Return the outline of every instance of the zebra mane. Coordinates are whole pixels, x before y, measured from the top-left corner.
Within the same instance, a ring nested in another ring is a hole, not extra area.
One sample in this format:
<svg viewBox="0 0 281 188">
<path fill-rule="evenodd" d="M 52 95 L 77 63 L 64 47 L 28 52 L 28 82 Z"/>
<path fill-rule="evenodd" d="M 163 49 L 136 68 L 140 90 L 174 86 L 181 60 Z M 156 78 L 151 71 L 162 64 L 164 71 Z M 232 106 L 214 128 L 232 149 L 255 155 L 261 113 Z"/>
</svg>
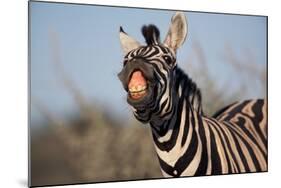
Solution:
<svg viewBox="0 0 281 188">
<path fill-rule="evenodd" d="M 147 26 L 145 24 L 142 28 L 142 33 L 146 41 L 147 45 L 152 45 L 157 44 L 159 43 L 160 33 L 158 28 L 154 25 L 151 25 L 151 24 Z"/>
<path fill-rule="evenodd" d="M 182 90 L 182 96 L 188 99 L 194 110 L 198 112 L 199 114 L 203 115 L 202 105 L 202 101 L 201 92 L 199 88 L 197 86 L 195 82 L 190 78 L 188 76 L 183 70 L 178 67 L 175 68 L 176 74 L 176 83 L 177 89 L 181 84 Z"/>
</svg>

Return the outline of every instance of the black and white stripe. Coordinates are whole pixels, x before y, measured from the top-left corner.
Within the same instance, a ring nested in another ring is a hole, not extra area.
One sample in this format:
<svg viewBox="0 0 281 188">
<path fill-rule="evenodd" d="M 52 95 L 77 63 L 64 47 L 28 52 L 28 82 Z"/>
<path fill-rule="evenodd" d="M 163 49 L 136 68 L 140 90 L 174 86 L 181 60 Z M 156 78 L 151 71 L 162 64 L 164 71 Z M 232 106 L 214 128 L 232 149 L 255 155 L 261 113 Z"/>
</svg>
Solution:
<svg viewBox="0 0 281 188">
<path fill-rule="evenodd" d="M 212 117 L 205 116 L 202 109 L 201 100 L 201 94 L 195 83 L 176 65 L 176 49 L 184 42 L 186 29 L 184 17 L 182 13 L 177 13 L 172 19 L 172 24 L 165 40 L 163 44 L 159 42 L 159 31 L 155 26 L 151 25 L 144 27 L 142 31 L 147 43 L 146 47 L 134 42 L 131 38 L 127 40 L 135 47 L 126 52 L 124 59 L 124 70 L 128 62 L 132 64 L 135 59 L 141 59 L 144 63 L 140 66 L 144 67 L 144 74 L 147 68 L 154 76 L 150 84 L 155 84 L 156 88 L 151 98 L 145 103 L 145 107 L 140 108 L 136 106 L 132 105 L 133 111 L 137 119 L 143 122 L 149 122 L 151 126 L 154 143 L 159 160 L 162 172 L 165 177 L 193 176 L 204 175 L 267 171 L 267 101 L 260 99 L 237 102 L 226 107 L 219 111 Z M 123 47 L 127 41 L 121 39 L 129 36 L 120 36 Z M 123 49 L 130 49 L 126 45 Z"/>
</svg>

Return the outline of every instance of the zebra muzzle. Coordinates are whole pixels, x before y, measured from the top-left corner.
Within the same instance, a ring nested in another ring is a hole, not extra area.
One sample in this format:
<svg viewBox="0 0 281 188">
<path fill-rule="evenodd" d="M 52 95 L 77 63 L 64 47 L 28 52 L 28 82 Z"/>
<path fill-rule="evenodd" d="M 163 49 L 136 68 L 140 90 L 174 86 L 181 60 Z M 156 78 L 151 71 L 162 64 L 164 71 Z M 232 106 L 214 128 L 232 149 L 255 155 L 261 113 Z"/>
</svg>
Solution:
<svg viewBox="0 0 281 188">
<path fill-rule="evenodd" d="M 133 99 L 139 99 L 145 96 L 147 92 L 147 82 L 141 71 L 137 70 L 138 71 L 133 72 L 129 81 L 128 86 L 130 97 Z"/>
</svg>

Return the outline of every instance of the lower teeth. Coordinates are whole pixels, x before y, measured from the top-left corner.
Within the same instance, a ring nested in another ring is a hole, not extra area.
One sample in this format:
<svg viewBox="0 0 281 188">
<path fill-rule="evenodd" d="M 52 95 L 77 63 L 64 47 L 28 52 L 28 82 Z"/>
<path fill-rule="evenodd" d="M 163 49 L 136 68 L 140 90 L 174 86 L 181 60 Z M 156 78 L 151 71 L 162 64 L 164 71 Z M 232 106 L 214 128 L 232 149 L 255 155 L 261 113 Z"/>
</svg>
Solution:
<svg viewBox="0 0 281 188">
<path fill-rule="evenodd" d="M 135 97 L 139 97 L 144 95 L 146 92 L 145 90 L 142 91 L 134 93 L 130 93 L 131 95 L 131 96 Z"/>
</svg>

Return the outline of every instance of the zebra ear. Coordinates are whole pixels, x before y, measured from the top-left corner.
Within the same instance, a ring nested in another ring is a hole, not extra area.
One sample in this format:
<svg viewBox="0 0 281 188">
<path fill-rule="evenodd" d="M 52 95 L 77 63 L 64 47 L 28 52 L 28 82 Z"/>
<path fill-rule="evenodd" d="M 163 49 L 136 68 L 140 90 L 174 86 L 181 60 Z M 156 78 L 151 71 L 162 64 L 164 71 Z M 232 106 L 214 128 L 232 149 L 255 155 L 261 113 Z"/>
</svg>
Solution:
<svg viewBox="0 0 281 188">
<path fill-rule="evenodd" d="M 181 12 L 176 12 L 176 14 L 172 17 L 170 26 L 166 37 L 164 41 L 164 44 L 176 52 L 176 51 L 184 42 L 187 35 L 187 23 L 185 15 Z"/>
<path fill-rule="evenodd" d="M 137 48 L 141 46 L 140 43 L 125 33 L 122 27 L 120 27 L 120 31 L 119 36 L 121 45 L 124 52 L 126 54 L 132 50 Z"/>
</svg>

